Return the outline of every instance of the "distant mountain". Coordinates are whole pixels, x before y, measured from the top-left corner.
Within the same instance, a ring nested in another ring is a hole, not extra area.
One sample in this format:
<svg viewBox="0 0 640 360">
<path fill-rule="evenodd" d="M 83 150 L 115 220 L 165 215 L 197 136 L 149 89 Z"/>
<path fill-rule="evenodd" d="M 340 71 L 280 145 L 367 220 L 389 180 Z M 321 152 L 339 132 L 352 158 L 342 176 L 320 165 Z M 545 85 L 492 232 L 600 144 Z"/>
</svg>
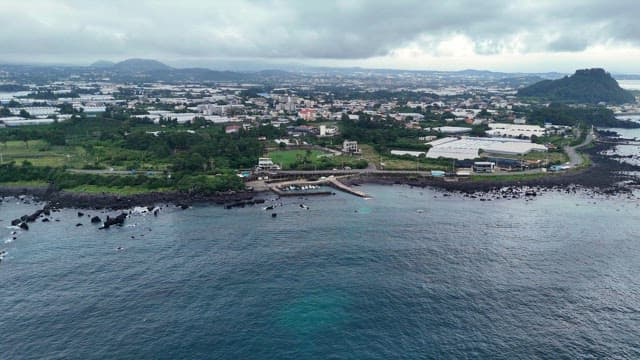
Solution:
<svg viewBox="0 0 640 360">
<path fill-rule="evenodd" d="M 518 90 L 518 96 L 525 97 L 537 97 L 552 101 L 596 104 L 602 102 L 613 104 L 621 104 L 635 101 L 635 97 L 629 92 L 621 88 L 615 79 L 603 69 L 599 68 L 577 70 L 574 75 L 555 80 L 544 80 Z"/>
<path fill-rule="evenodd" d="M 188 81 L 240 81 L 245 80 L 247 76 L 241 73 L 228 71 L 219 71 L 201 68 L 192 68 L 178 69 L 171 68 L 167 69 L 158 69 L 145 72 L 152 79 L 158 81 L 172 82 L 177 81 L 177 82 Z"/>
<path fill-rule="evenodd" d="M 163 70 L 166 71 L 174 69 L 167 65 L 156 60 L 146 59 L 128 59 L 117 63 L 113 65 L 113 69 L 117 71 L 135 73 L 155 71 Z"/>
<path fill-rule="evenodd" d="M 115 64 L 114 62 L 102 60 L 99 60 L 90 65 L 90 67 L 101 68 L 109 68 L 114 66 Z"/>
</svg>

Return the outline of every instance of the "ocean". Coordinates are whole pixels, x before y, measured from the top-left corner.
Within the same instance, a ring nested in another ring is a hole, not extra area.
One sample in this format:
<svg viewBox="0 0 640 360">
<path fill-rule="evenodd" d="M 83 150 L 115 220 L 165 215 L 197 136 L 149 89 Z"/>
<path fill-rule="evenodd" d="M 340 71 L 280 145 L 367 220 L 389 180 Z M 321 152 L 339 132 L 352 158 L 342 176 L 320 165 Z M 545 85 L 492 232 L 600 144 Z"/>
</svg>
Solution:
<svg viewBox="0 0 640 360">
<path fill-rule="evenodd" d="M 621 88 L 628 90 L 640 90 L 640 80 L 618 80 L 618 83 Z"/>
<path fill-rule="evenodd" d="M 597 196 L 588 192 L 547 192 L 533 199 L 481 201 L 456 195 L 446 197 L 436 190 L 394 186 L 365 185 L 360 188 L 372 196 L 369 201 L 342 193 L 324 197 L 275 200 L 277 217 L 257 206 L 227 210 L 219 206 L 198 205 L 186 210 L 165 206 L 158 215 L 132 215 L 123 226 L 100 231 L 86 216 L 106 214 L 90 210 L 81 218 L 73 208 L 52 214 L 50 223 L 34 222 L 28 232 L 10 228 L 10 221 L 39 207 L 9 198 L 0 205 L 0 248 L 8 252 L 0 266 L 0 359 L 440 359 L 636 358 L 640 357 L 640 212 L 637 198 Z"/>
</svg>

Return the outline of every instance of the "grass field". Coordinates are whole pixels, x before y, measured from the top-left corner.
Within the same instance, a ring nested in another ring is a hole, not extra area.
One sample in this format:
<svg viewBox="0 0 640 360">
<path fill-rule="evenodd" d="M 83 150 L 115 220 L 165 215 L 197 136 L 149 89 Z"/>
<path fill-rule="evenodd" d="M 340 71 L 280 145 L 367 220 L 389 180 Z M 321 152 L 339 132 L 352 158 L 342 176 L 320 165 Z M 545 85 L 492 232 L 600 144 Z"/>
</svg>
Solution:
<svg viewBox="0 0 640 360">
<path fill-rule="evenodd" d="M 161 171 L 167 169 L 169 164 L 149 162 L 144 151 L 128 150 L 118 148 L 102 146 L 90 146 L 91 154 L 83 146 L 52 146 L 41 140 L 28 141 L 28 145 L 21 141 L 9 141 L 0 145 L 0 162 L 9 162 L 13 161 L 19 164 L 27 160 L 35 166 L 41 166 L 60 167 L 65 166 L 76 169 L 91 168 L 112 168 L 119 170 L 137 169 L 142 170 L 157 170 Z"/>
<path fill-rule="evenodd" d="M 268 154 L 268 157 L 270 157 L 274 163 L 281 165 L 285 169 L 302 159 L 304 159 L 306 156 L 311 163 L 319 161 L 321 155 L 327 155 L 327 153 L 317 150 L 279 150 L 277 151 L 273 151 Z"/>
<path fill-rule="evenodd" d="M 16 163 L 20 163 L 26 160 L 37 166 L 62 166 L 66 160 L 66 156 L 62 153 L 59 153 L 49 147 L 48 144 L 43 141 L 37 140 L 39 141 L 29 141 L 28 145 L 21 141 L 9 141 L 0 145 L 0 160 L 3 162 L 15 161 Z"/>
<path fill-rule="evenodd" d="M 46 187 L 49 185 L 47 182 L 41 181 L 18 181 L 16 182 L 0 182 L 0 186 L 17 187 L 22 187 L 20 186 L 29 187 Z"/>
<path fill-rule="evenodd" d="M 373 147 L 368 145 L 361 145 L 362 156 L 371 164 L 371 163 L 375 164 L 378 169 L 382 168 L 380 164 L 382 161 L 385 170 L 416 170 L 416 168 L 421 171 L 436 170 L 448 170 L 449 168 L 440 164 L 431 163 L 429 159 L 423 158 L 418 161 L 412 160 L 399 159 L 391 156 L 382 156 L 373 149 Z"/>
</svg>

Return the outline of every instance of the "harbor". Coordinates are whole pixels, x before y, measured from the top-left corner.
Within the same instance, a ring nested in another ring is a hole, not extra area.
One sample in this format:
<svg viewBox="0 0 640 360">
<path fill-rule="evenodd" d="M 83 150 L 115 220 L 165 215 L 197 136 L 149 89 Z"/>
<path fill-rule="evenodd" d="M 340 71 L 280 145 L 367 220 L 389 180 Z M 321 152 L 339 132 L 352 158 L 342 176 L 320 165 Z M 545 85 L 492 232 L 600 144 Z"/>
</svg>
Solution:
<svg viewBox="0 0 640 360">
<path fill-rule="evenodd" d="M 328 177 L 322 177 L 316 180 L 300 179 L 285 181 L 269 182 L 268 180 L 256 181 L 251 183 L 252 187 L 257 190 L 269 190 L 280 196 L 299 196 L 322 195 L 330 195 L 334 192 L 322 190 L 322 186 L 329 186 L 333 188 L 358 197 L 367 198 L 371 196 L 343 183 L 336 177 L 332 175 Z"/>
</svg>

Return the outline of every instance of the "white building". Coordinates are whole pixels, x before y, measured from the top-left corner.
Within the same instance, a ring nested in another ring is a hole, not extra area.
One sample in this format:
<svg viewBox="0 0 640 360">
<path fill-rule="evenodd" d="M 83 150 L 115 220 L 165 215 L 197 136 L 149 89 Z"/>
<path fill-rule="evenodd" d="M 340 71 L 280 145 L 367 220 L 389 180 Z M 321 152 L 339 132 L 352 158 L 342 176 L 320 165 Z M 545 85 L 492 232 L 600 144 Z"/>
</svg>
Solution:
<svg viewBox="0 0 640 360">
<path fill-rule="evenodd" d="M 276 164 L 274 164 L 271 158 L 259 158 L 257 167 L 255 168 L 258 170 L 280 170 L 280 166 Z"/>
<path fill-rule="evenodd" d="M 486 131 L 489 136 L 496 137 L 523 138 L 529 139 L 533 136 L 541 137 L 546 134 L 546 129 L 542 127 L 535 125 L 514 124 L 496 123 L 490 123 L 489 126 L 490 130 Z"/>
<path fill-rule="evenodd" d="M 342 151 L 346 153 L 358 153 L 361 151 L 359 150 L 357 141 L 350 141 L 346 140 L 343 142 L 343 146 Z"/>
<path fill-rule="evenodd" d="M 415 121 L 419 121 L 424 120 L 424 115 L 423 115 L 419 113 L 398 113 L 398 115 L 402 120 L 406 120 L 409 118 L 410 118 Z"/>
<path fill-rule="evenodd" d="M 57 107 L 44 107 L 40 106 L 38 107 L 29 107 L 13 108 L 9 108 L 9 109 L 13 115 L 19 115 L 20 111 L 23 110 L 27 111 L 31 116 L 47 116 L 54 115 L 58 114 L 59 110 Z"/>
<path fill-rule="evenodd" d="M 548 151 L 545 146 L 525 140 L 502 138 L 485 138 L 467 137 L 459 138 L 448 137 L 428 143 L 431 147 L 427 153 L 427 158 L 448 158 L 460 160 L 474 159 L 479 157 L 481 151 L 487 153 L 493 154 L 514 155 L 523 155 L 533 151 Z"/>
<path fill-rule="evenodd" d="M 389 152 L 393 155 L 401 156 L 408 155 L 416 157 L 418 157 L 422 155 L 426 155 L 426 153 L 424 152 L 419 151 L 399 150 L 392 150 Z"/>
<path fill-rule="evenodd" d="M 319 128 L 321 137 L 332 136 L 336 135 L 338 133 L 338 129 L 335 127 L 328 127 L 325 125 L 320 125 Z"/>
<path fill-rule="evenodd" d="M 472 131 L 472 128 L 468 127 L 447 126 L 443 126 L 441 127 L 431 128 L 432 131 L 436 131 L 441 133 L 444 134 L 461 134 L 468 133 Z"/>
<path fill-rule="evenodd" d="M 36 125 L 41 125 L 54 123 L 56 120 L 47 118 L 33 119 L 27 119 L 20 117 L 6 117 L 4 118 L 0 118 L 0 123 L 3 123 L 7 127 L 17 126 Z"/>
</svg>

